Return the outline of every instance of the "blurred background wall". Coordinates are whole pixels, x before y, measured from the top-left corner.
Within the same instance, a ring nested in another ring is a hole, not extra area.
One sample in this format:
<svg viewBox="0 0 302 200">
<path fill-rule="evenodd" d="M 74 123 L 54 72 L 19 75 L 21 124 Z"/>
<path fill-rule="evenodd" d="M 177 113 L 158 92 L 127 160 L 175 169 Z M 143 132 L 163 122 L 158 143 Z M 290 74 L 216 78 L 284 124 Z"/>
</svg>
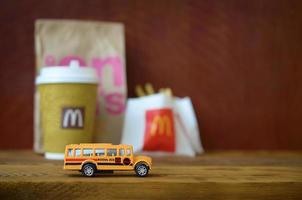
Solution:
<svg viewBox="0 0 302 200">
<path fill-rule="evenodd" d="M 33 138 L 33 98 L 35 71 L 34 38 L 34 21 L 39 18 L 74 19 L 124 22 L 126 30 L 126 53 L 129 96 L 134 96 L 134 85 L 150 82 L 156 87 L 171 87 L 176 96 L 190 96 L 194 104 L 199 122 L 203 143 L 206 150 L 231 149 L 302 149 L 302 43 L 302 1 L 270 0 L 218 0 L 214 1 L 148 0 L 112 0 L 108 1 L 98 0 L 53 0 L 49 1 L 35 0 L 0 0 L 0 149 L 32 148 Z"/>
</svg>

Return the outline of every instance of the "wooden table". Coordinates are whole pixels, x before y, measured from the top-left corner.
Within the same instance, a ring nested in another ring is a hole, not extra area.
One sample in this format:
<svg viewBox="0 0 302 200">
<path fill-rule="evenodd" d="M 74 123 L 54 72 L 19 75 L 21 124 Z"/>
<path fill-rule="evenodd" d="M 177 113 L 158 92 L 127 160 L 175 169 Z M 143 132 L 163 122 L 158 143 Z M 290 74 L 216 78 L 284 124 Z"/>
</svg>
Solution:
<svg viewBox="0 0 302 200">
<path fill-rule="evenodd" d="M 133 172 L 115 172 L 114 174 L 100 175 L 96 177 L 89 178 L 83 177 L 77 172 L 66 171 L 62 170 L 63 165 L 62 161 L 53 161 L 45 160 L 41 155 L 37 155 L 29 151 L 2 151 L 0 154 L 0 199 L 67 199 L 111 199 L 223 199 L 302 199 L 302 152 L 209 152 L 195 158 L 177 157 L 153 158 L 153 169 L 148 177 L 142 178 L 136 177 Z"/>
</svg>

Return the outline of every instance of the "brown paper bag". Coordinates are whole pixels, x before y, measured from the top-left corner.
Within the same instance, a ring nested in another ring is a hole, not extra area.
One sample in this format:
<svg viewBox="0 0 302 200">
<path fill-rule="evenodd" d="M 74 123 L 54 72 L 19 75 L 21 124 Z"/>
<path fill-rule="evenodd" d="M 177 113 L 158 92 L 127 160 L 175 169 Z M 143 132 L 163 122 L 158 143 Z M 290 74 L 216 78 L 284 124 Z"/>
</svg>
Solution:
<svg viewBox="0 0 302 200">
<path fill-rule="evenodd" d="M 102 142 L 119 143 L 121 134 L 127 91 L 125 71 L 125 53 L 124 28 L 123 24 L 117 23 L 99 22 L 68 20 L 37 20 L 35 26 L 35 41 L 36 63 L 36 71 L 38 76 L 41 67 L 50 66 L 67 66 L 71 60 L 78 60 L 81 66 L 92 66 L 97 70 L 99 79 L 97 112 L 95 134 L 95 142 Z M 43 152 L 43 131 L 40 126 L 39 105 L 39 96 L 36 91 L 35 98 L 35 107 L 34 150 L 37 152 Z"/>
</svg>

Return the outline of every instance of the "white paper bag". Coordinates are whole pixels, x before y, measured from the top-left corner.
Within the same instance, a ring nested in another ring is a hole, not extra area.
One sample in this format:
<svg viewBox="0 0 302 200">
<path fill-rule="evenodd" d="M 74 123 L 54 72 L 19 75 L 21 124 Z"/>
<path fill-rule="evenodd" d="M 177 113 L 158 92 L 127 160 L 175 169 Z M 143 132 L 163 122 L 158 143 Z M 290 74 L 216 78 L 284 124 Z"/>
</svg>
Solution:
<svg viewBox="0 0 302 200">
<path fill-rule="evenodd" d="M 125 116 L 125 119 L 121 143 L 126 144 L 132 144 L 135 152 L 162 155 L 182 155 L 193 156 L 197 153 L 203 152 L 196 118 L 190 98 L 176 98 L 162 94 L 153 95 L 136 98 L 132 98 L 128 100 Z"/>
</svg>

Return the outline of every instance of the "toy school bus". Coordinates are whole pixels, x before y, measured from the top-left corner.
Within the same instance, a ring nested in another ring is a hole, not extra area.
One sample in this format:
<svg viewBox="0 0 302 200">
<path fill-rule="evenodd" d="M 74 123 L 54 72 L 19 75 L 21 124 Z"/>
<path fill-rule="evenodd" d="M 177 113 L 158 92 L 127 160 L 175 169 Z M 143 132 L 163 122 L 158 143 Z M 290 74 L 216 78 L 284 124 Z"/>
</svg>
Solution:
<svg viewBox="0 0 302 200">
<path fill-rule="evenodd" d="M 138 176 L 142 177 L 146 176 L 151 168 L 152 163 L 152 159 L 147 156 L 133 156 L 133 149 L 132 145 L 123 145 L 125 144 L 115 145 L 103 143 L 88 143 L 86 144 L 74 144 L 66 145 L 65 151 L 64 166 L 64 170 L 74 170 L 82 172 L 83 175 L 90 177 L 95 175 L 95 173 L 102 172 L 112 172 L 115 170 L 134 170 Z"/>
</svg>

